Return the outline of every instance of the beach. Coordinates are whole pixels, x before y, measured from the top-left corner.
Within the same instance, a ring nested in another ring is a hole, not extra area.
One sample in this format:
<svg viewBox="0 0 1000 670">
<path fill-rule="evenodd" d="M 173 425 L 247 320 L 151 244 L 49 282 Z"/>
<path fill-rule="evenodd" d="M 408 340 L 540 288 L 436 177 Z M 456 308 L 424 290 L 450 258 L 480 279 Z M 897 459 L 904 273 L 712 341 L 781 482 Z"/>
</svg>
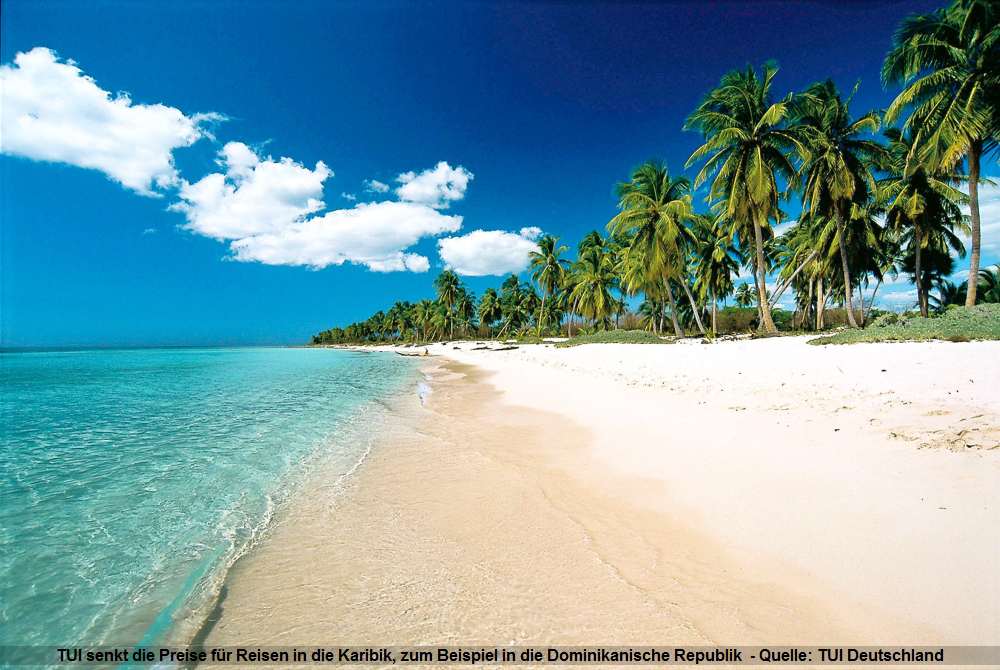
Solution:
<svg viewBox="0 0 1000 670">
<path fill-rule="evenodd" d="M 366 460 L 348 481 L 332 482 L 318 470 L 256 548 L 233 567 L 215 612 L 199 638 L 206 644 L 641 644 L 997 644 L 1000 627 L 1000 395 L 1000 345 L 994 342 L 809 346 L 802 337 L 662 345 L 523 346 L 496 352 L 500 344 L 464 342 L 429 346 L 423 370 L 430 393 L 399 395 Z"/>
</svg>

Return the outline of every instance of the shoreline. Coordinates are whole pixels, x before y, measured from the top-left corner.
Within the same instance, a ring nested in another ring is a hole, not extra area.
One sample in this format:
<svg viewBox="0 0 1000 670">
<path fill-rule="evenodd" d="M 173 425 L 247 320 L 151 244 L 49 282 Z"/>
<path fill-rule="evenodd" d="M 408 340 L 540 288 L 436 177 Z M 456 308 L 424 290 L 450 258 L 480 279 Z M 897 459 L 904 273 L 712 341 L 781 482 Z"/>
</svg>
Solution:
<svg viewBox="0 0 1000 670">
<path fill-rule="evenodd" d="M 810 524 L 826 514 L 825 532 L 843 533 L 842 554 L 832 562 L 817 554 L 830 546 L 819 531 L 803 536 L 795 526 L 740 510 L 727 525 L 746 524 L 751 532 L 785 530 L 757 545 L 719 520 L 719 511 L 734 504 L 728 470 L 714 483 L 710 470 L 723 454 L 668 448 L 659 429 L 645 434 L 654 444 L 643 444 L 631 422 L 658 401 L 673 409 L 676 439 L 696 413 L 720 408 L 683 392 L 637 377 L 636 368 L 658 371 L 656 357 L 699 356 L 683 346 L 620 349 L 613 345 L 557 351 L 545 346 L 498 352 L 471 351 L 474 343 L 434 345 L 426 406 L 410 393 L 337 504 L 325 508 L 320 493 L 307 496 L 256 553 L 234 567 L 221 617 L 205 643 L 305 643 L 331 639 L 394 644 L 663 642 L 782 643 L 989 642 L 997 605 L 988 606 L 994 585 L 969 579 L 966 564 L 942 563 L 935 575 L 920 572 L 949 552 L 947 546 L 893 566 L 900 553 L 869 557 L 870 565 L 853 564 L 849 542 L 872 535 L 870 552 L 885 551 L 883 531 L 898 543 L 900 532 L 877 525 L 890 512 L 906 523 L 927 521 L 898 496 L 900 473 L 888 471 L 890 493 L 867 490 L 868 481 L 848 485 L 850 496 L 870 496 L 869 520 L 837 507 L 845 498 L 814 495 L 771 477 L 780 494 L 812 502 L 813 510 L 792 508 Z M 998 452 L 956 453 L 897 444 L 877 446 L 849 410 L 837 422 L 850 440 L 864 439 L 839 457 L 841 461 L 871 450 L 872 467 L 909 467 L 921 486 L 929 474 L 906 453 L 967 464 L 977 458 L 980 485 L 1000 482 Z M 958 497 L 987 496 L 988 509 L 958 524 L 959 551 L 979 554 L 979 570 L 998 560 L 985 519 L 997 518 L 996 494 L 973 488 Z M 701 484 L 702 498 L 671 475 L 665 453 L 688 458 L 686 476 Z M 778 457 L 758 463 L 763 472 L 781 473 L 788 437 L 769 427 Z M 940 525 L 910 528 L 909 548 L 944 539 Z M 822 424 L 830 400 L 842 390 L 835 387 L 828 398 L 814 394 L 806 408 Z M 903 397 L 882 408 L 884 419 L 915 415 Z M 600 405 L 617 423 L 588 410 L 580 398 L 601 390 Z M 510 531 L 511 540 L 500 545 L 483 530 L 483 520 Z M 743 508 L 772 511 L 775 492 L 765 493 Z M 608 594 L 592 607 L 574 607 L 581 594 Z M 557 538 L 564 561 L 537 550 Z M 933 592 L 899 600 L 897 590 L 915 587 Z M 784 423 L 795 424 L 803 407 L 781 410 Z M 485 610 L 469 600 L 478 595 L 494 604 Z M 979 595 L 949 590 L 964 585 L 978 587 Z M 886 584 L 878 584 L 888 567 L 898 573 Z M 978 528 L 984 536 L 970 546 L 969 531 Z M 820 455 L 830 446 L 820 440 L 810 449 Z M 524 594 L 546 594 L 545 607 Z M 755 416 L 755 411 L 728 410 L 737 417 Z M 597 353 L 615 360 L 610 369 Z M 692 383 L 684 372 L 673 381 Z"/>
</svg>

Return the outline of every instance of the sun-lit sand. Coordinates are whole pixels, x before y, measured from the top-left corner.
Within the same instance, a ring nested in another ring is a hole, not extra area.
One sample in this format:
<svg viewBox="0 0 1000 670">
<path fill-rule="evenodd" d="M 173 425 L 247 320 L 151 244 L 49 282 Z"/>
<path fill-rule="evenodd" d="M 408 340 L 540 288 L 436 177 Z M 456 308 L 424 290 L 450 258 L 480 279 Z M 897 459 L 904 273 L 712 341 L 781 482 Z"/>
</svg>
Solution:
<svg viewBox="0 0 1000 670">
<path fill-rule="evenodd" d="M 257 643 L 502 644 L 536 643 L 721 644 L 749 643 L 998 644 L 1000 635 L 1000 343 L 932 343 L 811 347 L 801 337 L 713 344 L 536 346 L 493 352 L 473 343 L 434 345 L 425 363 L 432 392 L 423 407 L 415 395 L 401 399 L 370 457 L 346 486 L 333 489 L 320 473 L 261 547 L 236 567 L 206 639 L 209 644 Z"/>
</svg>

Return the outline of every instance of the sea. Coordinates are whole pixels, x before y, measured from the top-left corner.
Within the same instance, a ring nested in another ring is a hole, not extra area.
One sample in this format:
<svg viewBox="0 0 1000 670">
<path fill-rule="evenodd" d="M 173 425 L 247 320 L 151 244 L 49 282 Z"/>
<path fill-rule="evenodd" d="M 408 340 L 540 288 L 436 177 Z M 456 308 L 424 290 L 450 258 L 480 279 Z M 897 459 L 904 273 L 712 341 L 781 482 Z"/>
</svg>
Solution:
<svg viewBox="0 0 1000 670">
<path fill-rule="evenodd" d="M 319 471 L 336 483 L 352 474 L 367 455 L 396 394 L 417 393 L 420 376 L 416 362 L 387 353 L 297 348 L 208 348 L 65 351 L 0 353 L 0 646 L 182 645 L 212 605 L 233 563 L 253 548 L 305 478 Z"/>
</svg>

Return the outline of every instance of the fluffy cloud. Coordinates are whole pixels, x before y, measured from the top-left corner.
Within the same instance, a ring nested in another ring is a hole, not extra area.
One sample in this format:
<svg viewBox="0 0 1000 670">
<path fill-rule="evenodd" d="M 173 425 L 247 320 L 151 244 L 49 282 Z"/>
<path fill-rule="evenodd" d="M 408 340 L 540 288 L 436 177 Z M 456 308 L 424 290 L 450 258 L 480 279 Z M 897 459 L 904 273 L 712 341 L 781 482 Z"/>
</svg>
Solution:
<svg viewBox="0 0 1000 670">
<path fill-rule="evenodd" d="M 365 180 L 363 183 L 367 192 L 378 193 L 384 193 L 388 192 L 390 188 L 389 185 L 377 180 L 372 179 L 370 180 Z"/>
<path fill-rule="evenodd" d="M 533 240 L 541 230 L 535 228 L 523 228 L 519 234 L 503 231 L 492 231 L 476 230 L 461 236 L 441 238 L 438 242 L 439 254 L 447 266 L 459 274 L 471 276 L 500 275 L 522 272 L 528 265 L 530 252 L 537 251 L 538 247 Z"/>
<path fill-rule="evenodd" d="M 323 209 L 323 183 L 332 173 L 321 161 L 311 170 L 287 157 L 276 161 L 269 157 L 262 159 L 246 144 L 231 141 L 219 152 L 219 162 L 226 173 L 211 173 L 195 183 L 182 182 L 179 194 L 181 201 L 171 206 L 172 210 L 183 212 L 187 218 L 187 229 L 218 240 L 244 238 L 252 235 L 277 232 L 303 220 L 306 216 Z"/>
<path fill-rule="evenodd" d="M 220 240 L 229 240 L 233 260 L 279 265 L 306 266 L 315 269 L 346 263 L 360 264 L 376 272 L 408 271 L 426 272 L 430 265 L 427 257 L 406 251 L 423 238 L 459 231 L 463 217 L 446 215 L 423 203 L 388 201 L 358 204 L 348 209 L 339 209 L 323 213 L 324 182 L 333 174 L 321 161 L 312 170 L 289 158 L 263 158 L 245 144 L 231 141 L 220 150 L 218 162 L 225 172 L 210 174 L 193 184 L 183 183 L 179 192 L 180 201 L 170 208 L 185 213 L 187 230 Z"/>
<path fill-rule="evenodd" d="M 347 262 L 363 265 L 376 272 L 404 271 L 424 272 L 430 268 L 427 257 L 404 251 L 422 238 L 459 230 L 462 222 L 461 216 L 446 216 L 432 208 L 416 203 L 386 201 L 377 203 L 361 203 L 351 209 L 337 210 L 286 226 L 280 231 L 251 236 L 231 243 L 234 259 L 242 261 L 256 261 L 273 265 L 301 265 L 317 269 Z"/>
<path fill-rule="evenodd" d="M 58 162 L 102 171 L 113 180 L 140 194 L 155 195 L 155 189 L 179 183 L 172 153 L 174 149 L 189 146 L 209 133 L 202 126 L 207 122 L 223 119 L 219 114 L 204 114 L 187 116 L 178 109 L 160 104 L 134 104 L 127 94 L 110 95 L 71 61 L 61 61 L 49 48 L 38 47 L 15 56 L 14 63 L 0 66 L 0 90 L 4 91 L 0 116 L 0 152 L 36 160 Z"/>
<path fill-rule="evenodd" d="M 447 209 L 452 202 L 463 198 L 469 182 L 474 178 L 473 174 L 461 166 L 453 168 L 445 161 L 441 161 L 432 169 L 424 170 L 418 174 L 411 171 L 399 175 L 396 180 L 401 184 L 395 191 L 400 200 L 424 204 L 437 209 Z"/>
<path fill-rule="evenodd" d="M 346 192 L 342 192 L 341 194 L 341 198 L 342 198 L 349 201 L 355 201 L 357 200 L 357 196 L 351 193 Z"/>
</svg>

